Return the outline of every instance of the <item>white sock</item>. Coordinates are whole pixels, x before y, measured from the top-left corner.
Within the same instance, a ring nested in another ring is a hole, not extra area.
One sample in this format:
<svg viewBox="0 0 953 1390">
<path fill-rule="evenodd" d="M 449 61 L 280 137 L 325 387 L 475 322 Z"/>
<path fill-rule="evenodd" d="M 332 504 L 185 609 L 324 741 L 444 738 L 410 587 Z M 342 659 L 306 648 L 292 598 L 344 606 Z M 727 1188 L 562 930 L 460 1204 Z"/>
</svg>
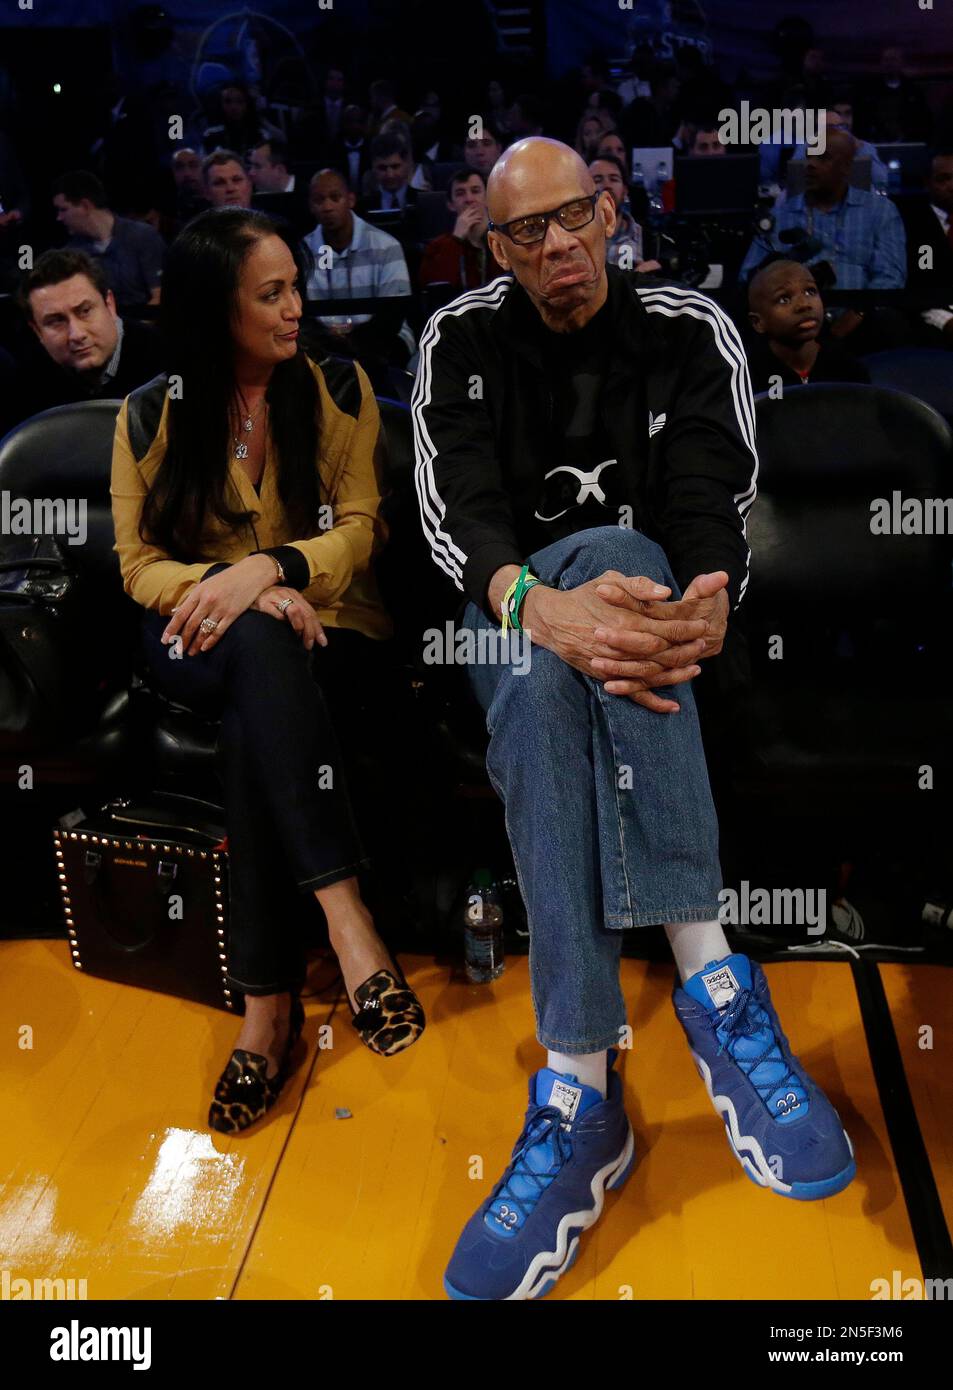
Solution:
<svg viewBox="0 0 953 1390">
<path fill-rule="evenodd" d="M 607 1093 L 607 1051 L 602 1051 L 597 1053 L 577 1055 L 570 1055 L 549 1051 L 547 1055 L 547 1067 L 561 1075 L 575 1075 L 580 1083 L 596 1089 L 604 1099 Z"/>
<path fill-rule="evenodd" d="M 732 953 L 720 921 L 713 921 L 666 924 L 664 928 L 669 943 L 672 949 L 683 984 L 693 975 L 704 968 L 709 961 L 721 959 Z"/>
</svg>

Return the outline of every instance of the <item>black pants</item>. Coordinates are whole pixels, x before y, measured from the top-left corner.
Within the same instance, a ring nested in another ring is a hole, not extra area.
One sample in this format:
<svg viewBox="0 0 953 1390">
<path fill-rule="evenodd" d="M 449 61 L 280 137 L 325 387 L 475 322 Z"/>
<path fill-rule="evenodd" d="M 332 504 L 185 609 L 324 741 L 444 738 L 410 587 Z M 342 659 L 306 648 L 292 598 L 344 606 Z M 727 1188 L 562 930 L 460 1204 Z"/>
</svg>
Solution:
<svg viewBox="0 0 953 1390">
<path fill-rule="evenodd" d="M 328 647 L 308 650 L 290 624 L 253 610 L 239 616 L 210 651 L 174 658 L 171 653 L 179 644 L 162 645 L 160 638 L 170 619 L 150 610 L 142 618 L 142 651 L 150 683 L 163 695 L 205 716 L 222 718 L 217 750 L 224 796 L 229 855 L 229 987 L 248 995 L 264 995 L 301 987 L 306 972 L 300 920 L 282 908 L 292 890 L 304 895 L 354 875 L 369 864 L 348 796 L 342 757 L 322 685 L 341 685 L 342 667 L 353 661 L 356 648 L 375 646 L 374 640 L 347 629 L 326 628 Z"/>
</svg>

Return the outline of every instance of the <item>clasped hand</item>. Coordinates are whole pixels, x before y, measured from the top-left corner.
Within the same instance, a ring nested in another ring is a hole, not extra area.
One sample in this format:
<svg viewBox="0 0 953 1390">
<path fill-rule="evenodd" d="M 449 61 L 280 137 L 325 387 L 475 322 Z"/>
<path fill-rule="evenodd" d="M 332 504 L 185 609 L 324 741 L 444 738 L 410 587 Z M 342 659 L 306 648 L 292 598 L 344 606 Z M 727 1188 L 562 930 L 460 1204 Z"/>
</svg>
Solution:
<svg viewBox="0 0 953 1390">
<path fill-rule="evenodd" d="M 696 661 L 718 654 L 723 645 L 729 609 L 727 591 L 728 575 L 723 571 L 699 575 L 689 584 L 680 600 L 668 600 L 672 589 L 643 576 L 630 577 L 611 569 L 598 578 L 570 590 L 538 592 L 537 611 L 543 623 L 543 643 L 582 672 L 603 681 L 607 693 L 623 695 L 659 713 L 678 713 L 678 703 L 655 694 L 653 687 L 668 687 L 694 680 L 701 670 Z"/>
</svg>

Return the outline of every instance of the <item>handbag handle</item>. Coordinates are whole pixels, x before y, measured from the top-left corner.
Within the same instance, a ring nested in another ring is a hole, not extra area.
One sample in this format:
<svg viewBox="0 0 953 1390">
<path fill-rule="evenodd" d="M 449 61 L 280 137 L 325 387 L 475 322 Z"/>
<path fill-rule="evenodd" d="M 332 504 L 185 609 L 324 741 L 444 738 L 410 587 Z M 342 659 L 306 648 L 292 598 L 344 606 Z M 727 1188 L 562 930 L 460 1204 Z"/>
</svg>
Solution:
<svg viewBox="0 0 953 1390">
<path fill-rule="evenodd" d="M 84 881 L 90 888 L 93 899 L 108 933 L 109 909 L 101 873 L 104 858 L 101 851 L 86 850 L 84 858 Z M 170 895 L 179 867 L 175 861 L 159 859 L 157 863 L 152 892 L 158 906 L 164 905 Z M 153 942 L 152 934 L 134 945 L 119 941 L 109 932 L 116 945 L 129 955 L 142 950 Z"/>
</svg>

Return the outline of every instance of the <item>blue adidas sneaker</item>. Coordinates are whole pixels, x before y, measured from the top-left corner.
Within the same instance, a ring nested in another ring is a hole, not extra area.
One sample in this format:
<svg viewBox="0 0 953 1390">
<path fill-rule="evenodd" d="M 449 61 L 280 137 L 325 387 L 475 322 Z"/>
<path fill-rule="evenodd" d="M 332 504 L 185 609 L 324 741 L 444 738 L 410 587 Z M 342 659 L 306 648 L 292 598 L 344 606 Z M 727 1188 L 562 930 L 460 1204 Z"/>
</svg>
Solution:
<svg viewBox="0 0 953 1390">
<path fill-rule="evenodd" d="M 591 1087 L 579 1084 L 577 1077 L 543 1068 L 529 1081 L 529 1103 L 525 1123 L 502 1178 L 463 1230 L 445 1274 L 444 1287 L 451 1298 L 466 1300 L 518 1300 L 542 1297 L 572 1265 L 578 1252 L 580 1233 L 594 1224 L 602 1212 L 605 1191 L 622 1186 L 634 1166 L 634 1139 L 623 1107 L 621 1078 L 612 1068 L 617 1054 L 609 1052 L 607 1098 Z"/>
<path fill-rule="evenodd" d="M 733 954 L 708 964 L 673 992 L 673 1003 L 692 1050 L 693 1058 L 714 1106 L 725 1122 L 729 1144 L 749 1179 L 781 1195 L 800 1200 L 814 1200 L 837 1194 L 851 1182 L 856 1170 L 852 1146 L 835 1109 L 793 1055 L 772 1003 L 762 968 L 743 954 Z"/>
</svg>

